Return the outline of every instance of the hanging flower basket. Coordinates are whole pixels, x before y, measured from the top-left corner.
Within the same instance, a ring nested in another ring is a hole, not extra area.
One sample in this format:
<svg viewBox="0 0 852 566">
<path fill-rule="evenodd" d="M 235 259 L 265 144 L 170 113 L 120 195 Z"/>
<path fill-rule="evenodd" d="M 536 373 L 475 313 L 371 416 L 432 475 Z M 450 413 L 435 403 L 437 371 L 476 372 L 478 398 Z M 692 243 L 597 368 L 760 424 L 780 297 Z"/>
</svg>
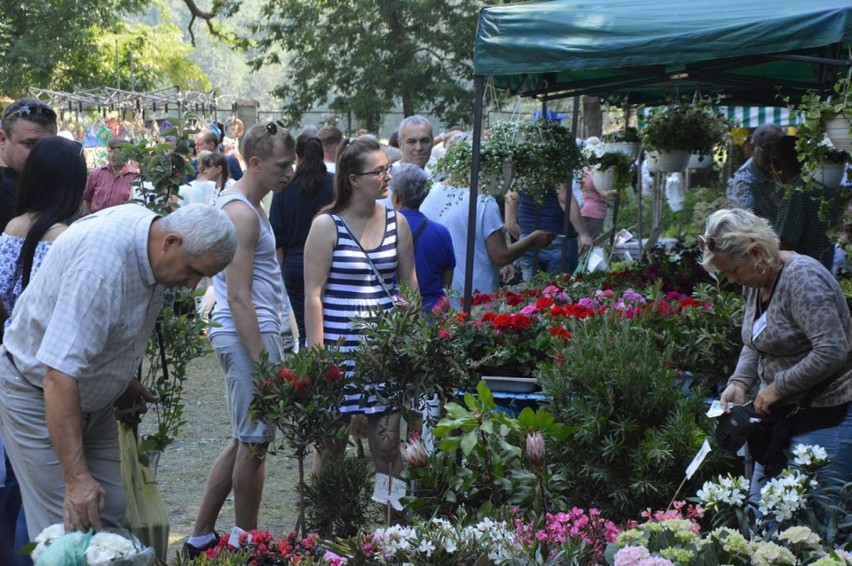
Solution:
<svg viewBox="0 0 852 566">
<path fill-rule="evenodd" d="M 846 168 L 846 164 L 824 163 L 814 172 L 813 179 L 831 189 L 839 188 L 843 179 Z"/>
<path fill-rule="evenodd" d="M 690 152 L 687 150 L 673 150 L 671 151 L 655 151 L 649 152 L 649 171 L 655 172 L 678 172 L 683 171 L 687 168 L 690 158 Z M 654 168 L 652 171 L 652 163 Z"/>
<path fill-rule="evenodd" d="M 616 188 L 615 183 L 616 169 L 615 167 L 611 167 L 605 170 L 593 170 L 592 177 L 592 182 L 597 190 L 610 191 Z"/>
<path fill-rule="evenodd" d="M 852 150 L 852 140 L 850 140 L 850 121 L 842 114 L 838 114 L 826 123 L 825 128 L 825 132 L 827 136 L 837 150 L 846 151 Z"/>
<path fill-rule="evenodd" d="M 712 155 L 701 155 L 697 153 L 691 153 L 690 155 L 689 162 L 687 168 L 692 169 L 702 169 L 709 168 L 713 163 L 713 159 Z"/>
</svg>

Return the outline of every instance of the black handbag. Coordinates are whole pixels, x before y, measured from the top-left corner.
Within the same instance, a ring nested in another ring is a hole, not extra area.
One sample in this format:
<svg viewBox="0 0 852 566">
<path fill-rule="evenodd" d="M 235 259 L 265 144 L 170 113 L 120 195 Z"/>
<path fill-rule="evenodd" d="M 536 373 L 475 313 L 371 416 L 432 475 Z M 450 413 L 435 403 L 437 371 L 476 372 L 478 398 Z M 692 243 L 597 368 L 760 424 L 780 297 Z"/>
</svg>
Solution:
<svg viewBox="0 0 852 566">
<path fill-rule="evenodd" d="M 750 445 L 759 443 L 760 438 L 765 438 L 769 432 L 768 429 L 770 424 L 775 418 L 758 415 L 752 401 L 746 404 L 734 406 L 730 411 L 720 416 L 715 431 L 715 436 L 718 443 L 722 448 L 734 454 L 738 452 L 748 440 Z M 750 442 L 753 435 L 756 442 Z"/>
</svg>

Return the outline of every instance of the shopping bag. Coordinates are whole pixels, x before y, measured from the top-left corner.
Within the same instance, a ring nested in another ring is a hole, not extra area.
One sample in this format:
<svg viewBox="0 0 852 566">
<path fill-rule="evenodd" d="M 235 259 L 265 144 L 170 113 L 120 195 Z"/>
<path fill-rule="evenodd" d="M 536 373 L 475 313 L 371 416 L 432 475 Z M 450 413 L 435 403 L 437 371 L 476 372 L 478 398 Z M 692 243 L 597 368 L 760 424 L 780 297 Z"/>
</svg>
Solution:
<svg viewBox="0 0 852 566">
<path fill-rule="evenodd" d="M 139 460 L 137 439 L 134 429 L 119 422 L 119 443 L 121 455 L 121 470 L 127 502 L 126 518 L 131 532 L 146 546 L 153 548 L 159 560 L 165 561 L 167 556 L 169 527 L 169 519 L 158 489 L 156 480 L 150 467 L 142 464 Z"/>
</svg>

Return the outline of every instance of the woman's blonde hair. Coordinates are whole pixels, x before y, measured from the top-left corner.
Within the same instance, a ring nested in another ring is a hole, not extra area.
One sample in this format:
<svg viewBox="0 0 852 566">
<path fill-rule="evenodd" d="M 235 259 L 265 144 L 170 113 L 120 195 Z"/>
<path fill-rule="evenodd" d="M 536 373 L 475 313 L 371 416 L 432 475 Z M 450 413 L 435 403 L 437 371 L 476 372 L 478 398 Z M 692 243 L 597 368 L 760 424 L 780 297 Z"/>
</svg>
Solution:
<svg viewBox="0 0 852 566">
<path fill-rule="evenodd" d="M 741 259 L 747 257 L 754 246 L 758 246 L 763 251 L 763 259 L 769 267 L 774 267 L 779 262 L 779 238 L 767 220 L 758 216 L 747 210 L 735 208 L 736 209 L 721 209 L 711 214 L 707 220 L 705 233 L 700 239 L 703 250 L 702 265 L 707 271 L 712 272 L 717 271 L 711 262 L 717 252 L 725 253 L 732 259 Z"/>
</svg>

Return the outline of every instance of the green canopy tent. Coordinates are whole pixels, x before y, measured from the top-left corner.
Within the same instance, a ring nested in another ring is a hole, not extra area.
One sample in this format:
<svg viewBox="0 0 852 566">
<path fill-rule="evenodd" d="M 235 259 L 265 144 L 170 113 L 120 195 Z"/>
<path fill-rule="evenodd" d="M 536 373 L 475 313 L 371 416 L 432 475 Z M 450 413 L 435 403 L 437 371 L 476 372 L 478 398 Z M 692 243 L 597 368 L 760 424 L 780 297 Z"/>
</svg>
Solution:
<svg viewBox="0 0 852 566">
<path fill-rule="evenodd" d="M 474 118 L 472 192 L 478 191 L 478 168 L 485 82 L 519 95 L 543 101 L 586 94 L 628 103 L 659 103 L 675 95 L 719 95 L 727 105 L 779 105 L 779 94 L 796 101 L 807 91 L 829 92 L 839 74 L 845 75 L 851 67 L 852 4 L 839 0 L 750 0 L 720 0 L 705 3 L 683 0 L 660 0 L 654 3 L 623 0 L 551 0 L 490 7 L 481 10 L 474 46 L 475 99 Z M 464 308 L 469 309 L 474 237 L 469 230 Z M 474 226 L 476 199 L 471 199 L 469 226 Z"/>
</svg>

